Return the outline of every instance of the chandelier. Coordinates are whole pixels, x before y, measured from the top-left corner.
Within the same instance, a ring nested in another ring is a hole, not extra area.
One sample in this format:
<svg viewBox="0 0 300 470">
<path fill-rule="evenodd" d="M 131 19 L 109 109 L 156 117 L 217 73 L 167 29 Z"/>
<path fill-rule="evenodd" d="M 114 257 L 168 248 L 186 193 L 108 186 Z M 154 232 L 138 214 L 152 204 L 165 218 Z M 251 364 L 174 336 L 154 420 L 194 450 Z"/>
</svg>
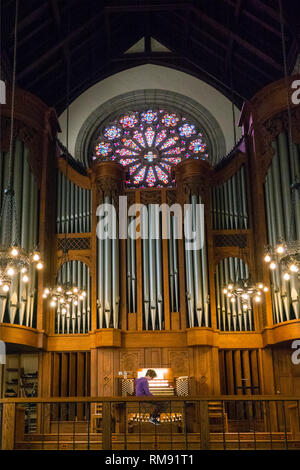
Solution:
<svg viewBox="0 0 300 470">
<path fill-rule="evenodd" d="M 19 238 L 20 233 L 16 213 L 16 206 L 13 176 L 13 162 L 14 148 L 13 141 L 14 119 L 15 93 L 16 61 L 16 50 L 17 36 L 16 32 L 17 24 L 17 4 L 16 6 L 15 32 L 14 41 L 14 56 L 13 71 L 12 90 L 11 113 L 9 158 L 8 185 L 4 192 L 0 217 L 0 234 L 1 238 L 0 249 L 0 292 L 7 294 L 9 292 L 11 284 L 17 279 L 21 278 L 22 282 L 28 283 L 30 274 L 32 274 L 32 268 L 39 270 L 43 269 L 44 265 L 41 259 L 41 255 L 37 249 L 28 254 L 21 245 Z"/>
<path fill-rule="evenodd" d="M 60 285 L 60 283 L 52 288 L 45 288 L 43 295 L 44 300 L 45 299 L 49 298 L 51 307 L 56 308 L 61 311 L 62 314 L 67 313 L 71 305 L 78 305 L 79 301 L 83 300 L 86 296 L 86 291 L 80 289 L 76 286 L 74 286 L 70 283 Z"/>
<path fill-rule="evenodd" d="M 298 278 L 300 278 L 300 240 L 295 240 L 291 238 L 293 220 L 295 220 L 295 191 L 300 191 L 300 183 L 298 182 L 291 185 L 292 197 L 290 220 L 291 222 L 288 239 L 285 241 L 282 237 L 275 246 L 269 245 L 265 248 L 265 252 L 264 261 L 269 264 L 269 269 L 274 270 L 278 267 L 280 267 L 283 274 L 283 279 L 287 281 L 290 280 L 292 274 L 294 273 L 298 274 Z"/>
<path fill-rule="evenodd" d="M 268 288 L 262 282 L 256 283 L 252 283 L 250 279 L 242 279 L 234 283 L 230 282 L 224 287 L 223 292 L 232 303 L 235 303 L 237 300 L 241 302 L 242 308 L 247 311 L 250 307 L 251 301 L 253 300 L 257 303 L 261 302 L 263 298 L 263 293 L 268 292 Z"/>
</svg>

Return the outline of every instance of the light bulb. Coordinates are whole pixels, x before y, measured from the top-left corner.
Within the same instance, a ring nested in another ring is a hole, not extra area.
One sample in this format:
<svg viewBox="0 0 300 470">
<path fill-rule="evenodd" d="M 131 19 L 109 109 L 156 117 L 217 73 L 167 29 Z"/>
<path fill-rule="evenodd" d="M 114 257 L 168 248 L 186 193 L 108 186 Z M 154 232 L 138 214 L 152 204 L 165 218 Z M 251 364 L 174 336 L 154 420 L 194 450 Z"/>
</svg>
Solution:
<svg viewBox="0 0 300 470">
<path fill-rule="evenodd" d="M 246 310 L 248 309 L 248 305 L 247 304 L 243 304 L 243 309 Z"/>
<path fill-rule="evenodd" d="M 227 294 L 228 292 L 227 288 L 226 290 L 225 288 L 223 291 L 224 294 Z"/>
<path fill-rule="evenodd" d="M 248 299 L 249 298 L 248 294 L 243 294 L 242 297 L 244 299 Z"/>
<path fill-rule="evenodd" d="M 67 311 L 66 308 L 62 308 L 62 312 L 64 315 Z"/>
<path fill-rule="evenodd" d="M 58 286 L 57 289 L 58 292 L 61 292 L 62 291 L 62 287 L 60 286 Z"/>
<path fill-rule="evenodd" d="M 233 294 L 229 293 L 226 295 L 230 298 L 233 296 L 231 295 Z"/>
<path fill-rule="evenodd" d="M 290 281 L 290 274 L 287 272 L 285 272 L 283 276 L 284 280 L 288 281 L 289 279 Z"/>
<path fill-rule="evenodd" d="M 48 288 L 47 287 L 44 291 L 44 292 L 47 296 L 50 292 Z"/>
<path fill-rule="evenodd" d="M 268 292 L 269 288 L 268 290 L 268 287 L 264 286 L 266 287 L 263 288 L 264 292 Z"/>
<path fill-rule="evenodd" d="M 19 255 L 19 251 L 18 248 L 14 247 L 11 249 L 11 254 L 14 258 L 15 257 Z"/>
<path fill-rule="evenodd" d="M 294 272 L 298 272 L 299 270 L 299 268 L 294 264 L 293 264 L 289 267 L 290 271 Z"/>
<path fill-rule="evenodd" d="M 39 270 L 43 269 L 44 266 L 42 262 L 39 262 L 36 266 L 37 269 Z"/>
<path fill-rule="evenodd" d="M 39 253 L 34 253 L 33 256 L 33 261 L 39 261 L 40 260 L 40 256 Z"/>
<path fill-rule="evenodd" d="M 59 302 L 62 303 L 64 303 L 64 299 L 62 297 Z"/>
<path fill-rule="evenodd" d="M 70 290 L 65 293 L 68 295 L 72 295 L 72 290 L 71 292 Z"/>
<path fill-rule="evenodd" d="M 52 307 L 55 307 L 56 305 L 56 303 L 53 299 L 50 303 L 51 308 Z"/>
<path fill-rule="evenodd" d="M 268 254 L 264 257 L 264 261 L 266 262 L 270 262 L 271 260 L 271 258 L 269 254 Z"/>
<path fill-rule="evenodd" d="M 27 268 L 23 267 L 25 268 L 22 268 L 21 273 L 23 274 L 27 272 Z"/>
<path fill-rule="evenodd" d="M 73 292 L 76 293 L 78 292 L 78 288 L 77 287 L 73 287 Z"/>
<path fill-rule="evenodd" d="M 277 253 L 281 254 L 284 253 L 285 249 L 283 245 L 279 245 L 276 249 Z"/>
<path fill-rule="evenodd" d="M 261 300 L 261 298 L 258 294 L 256 297 L 255 295 L 255 300 L 256 302 L 260 302 Z"/>
<path fill-rule="evenodd" d="M 29 281 L 29 277 L 26 275 L 24 275 L 22 279 L 23 281 L 23 282 L 27 283 Z"/>
<path fill-rule="evenodd" d="M 258 285 L 259 289 L 263 289 L 263 287 L 264 287 L 262 283 L 261 283 Z"/>
<path fill-rule="evenodd" d="M 47 294 L 44 293 L 42 297 L 45 299 L 46 297 L 47 299 Z"/>
<path fill-rule="evenodd" d="M 4 284 L 3 286 L 3 290 L 4 292 L 8 292 L 9 290 L 9 285 L 8 284 Z"/>
<path fill-rule="evenodd" d="M 82 294 L 83 297 L 87 297 L 85 296 L 87 295 L 85 291 L 83 291 Z"/>
<path fill-rule="evenodd" d="M 78 305 L 78 301 L 76 299 L 74 302 L 75 307 L 76 306 Z"/>
<path fill-rule="evenodd" d="M 276 263 L 274 262 L 273 261 L 270 265 L 270 269 L 274 270 L 275 268 L 276 270 Z"/>
<path fill-rule="evenodd" d="M 7 273 L 9 276 L 13 276 L 15 274 L 15 270 L 11 267 L 9 267 L 7 271 Z"/>
<path fill-rule="evenodd" d="M 235 297 L 232 297 L 231 300 L 232 303 L 235 303 L 236 301 Z"/>
<path fill-rule="evenodd" d="M 233 285 L 231 284 L 229 284 L 228 287 L 229 290 L 233 290 Z"/>
</svg>

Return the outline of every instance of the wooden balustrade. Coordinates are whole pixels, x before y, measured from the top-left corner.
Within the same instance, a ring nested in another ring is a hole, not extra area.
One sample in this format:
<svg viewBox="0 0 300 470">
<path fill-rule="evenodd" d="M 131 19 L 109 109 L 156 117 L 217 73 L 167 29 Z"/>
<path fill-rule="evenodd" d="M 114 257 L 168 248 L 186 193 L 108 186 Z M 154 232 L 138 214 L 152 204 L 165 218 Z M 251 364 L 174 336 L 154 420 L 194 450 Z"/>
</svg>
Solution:
<svg viewBox="0 0 300 470">
<path fill-rule="evenodd" d="M 187 449 L 240 448 L 244 445 L 248 448 L 300 448 L 299 421 L 299 397 L 277 396 L 224 396 L 168 397 L 167 400 L 162 397 L 94 397 L 44 398 L 8 398 L 0 400 L 1 448 L 7 450 L 22 448 L 57 448 L 76 448 L 76 445 L 86 448 L 97 445 L 101 450 L 120 449 L 147 449 L 151 440 L 160 436 L 157 442 L 172 446 L 174 441 L 178 449 Z M 137 423 L 140 428 L 136 433 L 129 433 L 127 424 L 123 423 L 128 417 L 127 409 L 132 409 L 135 402 L 137 410 L 141 403 L 151 405 L 166 400 L 169 410 L 181 408 L 184 415 L 182 430 L 178 433 L 175 423 L 162 423 L 158 428 L 147 422 Z M 40 407 L 41 415 L 47 409 L 47 427 L 41 426 L 35 433 L 24 435 L 24 405 L 30 403 Z M 83 421 L 77 422 L 76 414 L 68 423 L 57 421 L 49 425 L 48 420 L 51 406 L 75 407 L 79 403 L 85 411 Z M 239 430 L 236 423 L 230 424 L 230 407 L 235 403 L 247 410 L 252 409 L 247 422 L 249 426 L 246 431 L 241 420 Z M 101 412 L 98 416 L 102 425 L 93 429 L 93 410 L 98 410 L 101 403 Z M 210 419 L 215 416 L 216 410 L 220 419 L 220 429 L 216 430 Z M 263 410 L 263 417 L 259 416 L 255 417 L 255 411 L 258 406 Z M 271 418 L 269 410 L 277 415 Z M 122 409 L 121 418 L 117 417 Z M 123 426 L 117 426 L 122 420 Z"/>
</svg>

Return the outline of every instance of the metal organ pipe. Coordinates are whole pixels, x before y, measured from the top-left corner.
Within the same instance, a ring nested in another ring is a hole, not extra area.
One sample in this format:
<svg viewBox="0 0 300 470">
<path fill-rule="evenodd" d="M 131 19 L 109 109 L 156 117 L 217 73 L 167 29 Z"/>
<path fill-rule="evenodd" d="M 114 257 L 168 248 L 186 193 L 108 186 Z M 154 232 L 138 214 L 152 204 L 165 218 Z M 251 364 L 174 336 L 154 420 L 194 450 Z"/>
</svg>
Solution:
<svg viewBox="0 0 300 470">
<path fill-rule="evenodd" d="M 217 230 L 228 229 L 247 229 L 248 227 L 247 202 L 244 170 L 244 166 L 242 166 L 239 171 L 221 185 L 213 187 L 211 190 L 212 210 L 213 228 Z"/>
<path fill-rule="evenodd" d="M 132 312 L 136 312 L 136 242 L 135 240 L 132 236 L 130 239 L 130 273 L 131 281 L 132 301 Z"/>
<path fill-rule="evenodd" d="M 156 322 L 157 302 L 156 279 L 156 245 L 155 236 L 156 232 L 155 225 L 156 224 L 154 207 L 151 203 L 148 207 L 149 209 L 149 257 L 150 285 L 150 309 L 152 328 L 154 331 Z"/>
<path fill-rule="evenodd" d="M 291 184 L 295 183 L 299 174 L 299 161 L 298 146 L 293 144 L 292 152 L 290 152 L 288 138 L 286 132 L 281 132 L 272 143 L 275 153 L 270 167 L 266 176 L 265 185 L 266 207 L 266 211 L 268 235 L 268 242 L 274 246 L 282 238 L 287 240 L 291 237 L 296 239 L 300 239 L 300 206 L 299 195 L 296 195 L 295 211 L 293 221 L 290 216 L 292 201 L 292 196 L 290 188 Z M 290 281 L 288 282 L 283 279 L 283 273 L 278 265 L 271 273 L 272 283 L 271 290 L 274 319 L 276 323 L 287 321 L 294 318 L 298 319 L 300 314 L 299 309 L 299 299 L 300 297 L 299 284 L 296 279 L 296 275 L 292 272 Z"/>
<path fill-rule="evenodd" d="M 170 304 L 171 312 L 177 311 L 175 309 L 175 291 L 174 270 L 173 245 L 174 241 L 173 236 L 173 225 L 172 216 L 168 213 L 167 218 L 168 216 L 168 222 L 167 222 L 169 229 L 168 251 L 169 261 L 169 275 L 170 297 Z"/>
<path fill-rule="evenodd" d="M 16 206 L 16 215 L 18 227 L 18 234 L 14 233 L 16 229 L 13 225 L 12 242 L 16 236 L 20 241 L 21 247 L 27 251 L 31 251 L 37 243 L 38 212 L 37 189 L 35 180 L 30 170 L 28 162 L 29 154 L 28 150 L 20 139 L 16 139 L 14 146 L 13 173 L 14 173 L 14 186 Z M 5 312 L 7 308 L 8 320 L 12 324 L 17 323 L 21 325 L 31 326 L 35 325 L 33 316 L 36 291 L 36 283 L 35 270 L 29 271 L 30 281 L 28 284 L 22 281 L 22 276 L 15 277 L 11 285 L 10 290 L 7 296 L 0 296 L 0 322 L 4 322 Z M 0 185 L 1 197 L 8 184 L 8 162 L 7 153 L 0 153 Z M 4 232 L 0 228 L 0 239 L 2 243 L 10 241 L 4 239 Z M 5 227 L 5 220 L 3 224 Z"/>
<path fill-rule="evenodd" d="M 103 328 L 104 312 L 104 251 L 104 241 L 102 237 L 98 237 L 98 318 L 99 328 Z M 99 219 L 99 225 L 100 233 L 103 233 L 103 219 Z"/>
<path fill-rule="evenodd" d="M 69 308 L 63 311 L 58 303 L 56 313 L 56 332 L 59 334 L 73 334 L 86 333 L 90 328 L 90 302 L 91 296 L 90 287 L 90 274 L 88 266 L 82 262 L 77 260 L 72 260 L 63 264 L 58 272 L 57 279 L 57 283 L 62 285 L 68 282 L 72 284 L 77 285 L 80 290 L 85 290 L 87 295 L 81 300 L 79 300 L 77 305 L 72 301 Z"/>
<path fill-rule="evenodd" d="M 90 232 L 91 224 L 91 191 L 78 186 L 66 178 L 66 177 L 62 172 L 58 171 L 57 186 L 57 233 L 86 233 Z"/>
<path fill-rule="evenodd" d="M 200 327 L 202 324 L 203 307 L 202 300 L 202 279 L 200 261 L 200 250 L 195 248 L 192 252 L 193 260 L 194 282 L 195 294 L 196 312 L 198 324 Z M 192 227 L 193 233 L 196 233 L 196 220 L 197 214 L 196 215 L 197 206 L 196 208 L 197 200 L 197 196 L 193 195 L 191 196 L 192 204 Z"/>
<path fill-rule="evenodd" d="M 223 291 L 225 285 L 229 283 L 229 281 L 235 282 L 241 279 L 246 279 L 249 277 L 248 266 L 241 259 L 230 257 L 220 261 L 216 268 L 216 273 L 215 277 L 216 287 L 217 309 L 222 312 L 222 315 L 217 314 L 218 328 L 223 331 L 253 331 L 253 310 L 252 303 L 249 303 L 249 310 L 243 310 L 239 299 L 235 302 L 230 301 Z M 220 302 L 220 309 L 218 306 Z"/>
<path fill-rule="evenodd" d="M 163 311 L 162 313 L 163 297 L 162 272 L 162 267 L 161 244 L 161 232 L 160 215 L 158 211 L 158 206 L 154 205 L 155 225 L 155 237 L 156 259 L 156 271 L 157 291 L 157 295 L 158 317 L 159 329 L 162 330 L 162 325 L 163 317 L 162 319 Z"/>
<path fill-rule="evenodd" d="M 173 262 L 174 282 L 175 290 L 175 310 L 173 311 L 179 311 L 179 278 L 178 265 L 177 246 L 178 234 L 177 221 L 176 216 L 172 216 L 171 218 L 172 226 L 172 242 L 173 254 L 172 258 Z"/>
<path fill-rule="evenodd" d="M 149 328 L 150 301 L 149 288 L 149 281 L 150 283 L 149 274 L 149 239 L 147 238 L 142 240 L 143 252 L 143 295 L 144 309 L 145 329 L 148 330 Z"/>
<path fill-rule="evenodd" d="M 186 275 L 187 293 L 186 291 L 187 299 L 188 312 L 189 322 L 189 326 L 194 328 L 194 283 L 192 255 L 192 251 L 185 249 L 186 265 Z M 187 210 L 185 216 L 185 224 L 187 224 L 189 228 L 189 233 L 191 233 L 192 223 L 192 215 L 191 210 Z"/>
</svg>

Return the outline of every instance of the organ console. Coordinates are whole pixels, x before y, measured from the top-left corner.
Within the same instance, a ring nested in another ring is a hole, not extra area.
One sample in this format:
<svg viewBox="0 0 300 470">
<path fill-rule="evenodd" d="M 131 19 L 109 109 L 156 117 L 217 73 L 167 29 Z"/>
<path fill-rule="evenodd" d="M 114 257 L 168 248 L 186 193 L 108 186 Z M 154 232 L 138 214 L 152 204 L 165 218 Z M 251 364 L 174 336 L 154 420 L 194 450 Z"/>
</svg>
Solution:
<svg viewBox="0 0 300 470">
<path fill-rule="evenodd" d="M 153 396 L 188 396 L 193 394 L 193 377 L 184 376 L 174 377 L 172 369 L 166 368 L 153 368 L 157 374 L 157 377 L 149 381 L 149 389 Z M 125 373 L 121 373 L 119 377 L 120 383 L 119 391 L 122 396 L 135 395 L 135 380 L 145 375 L 148 368 L 140 369 L 135 373 L 129 372 Z"/>
</svg>

